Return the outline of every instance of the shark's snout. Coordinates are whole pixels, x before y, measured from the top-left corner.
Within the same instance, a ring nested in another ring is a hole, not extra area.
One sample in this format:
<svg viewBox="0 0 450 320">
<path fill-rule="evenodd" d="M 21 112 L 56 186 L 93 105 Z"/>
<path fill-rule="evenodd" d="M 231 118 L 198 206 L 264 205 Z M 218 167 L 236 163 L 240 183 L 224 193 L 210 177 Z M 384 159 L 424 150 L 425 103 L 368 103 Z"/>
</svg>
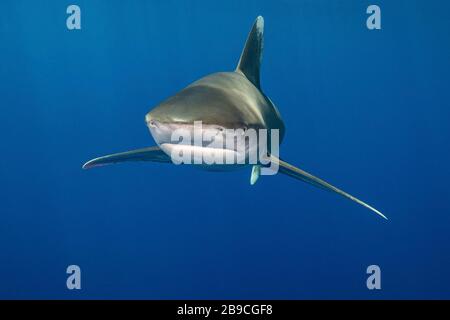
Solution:
<svg viewBox="0 0 450 320">
<path fill-rule="evenodd" d="M 162 122 L 156 119 L 155 118 L 151 113 L 146 114 L 145 120 L 148 128 L 152 136 L 155 141 L 159 146 L 170 141 L 173 130 L 173 128 L 168 124 Z"/>
<path fill-rule="evenodd" d="M 156 125 L 156 121 L 155 121 L 153 116 L 152 115 L 150 111 L 149 113 L 147 113 L 145 117 L 145 121 L 148 127 L 150 128 L 150 126 L 154 126 Z"/>
</svg>

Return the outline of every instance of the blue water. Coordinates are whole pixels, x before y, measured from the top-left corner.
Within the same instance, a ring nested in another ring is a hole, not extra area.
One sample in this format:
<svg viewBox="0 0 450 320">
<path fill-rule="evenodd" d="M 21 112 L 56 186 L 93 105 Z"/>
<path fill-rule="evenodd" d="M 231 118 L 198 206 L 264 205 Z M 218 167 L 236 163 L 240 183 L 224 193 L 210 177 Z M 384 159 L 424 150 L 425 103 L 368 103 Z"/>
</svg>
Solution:
<svg viewBox="0 0 450 320">
<path fill-rule="evenodd" d="M 68 1 L 6 1 L 0 3 L 0 104 L 1 108 L 0 223 L 0 298 L 193 298 L 370 298 L 450 298 L 450 191 L 448 181 L 450 177 L 450 55 L 448 1 L 376 1 L 382 12 L 382 30 L 369 31 L 366 27 L 368 1 L 137 1 L 75 0 L 81 9 L 82 29 L 69 31 L 66 27 Z M 124 164 L 83 171 L 80 166 L 92 157 L 155 144 L 144 123 L 144 115 L 156 104 L 207 73 L 234 70 L 247 34 L 257 14 L 265 17 L 265 47 L 261 81 L 264 91 L 277 105 L 288 129 L 280 155 L 289 162 L 323 178 L 375 206 L 390 218 L 387 222 L 361 206 L 282 175 L 262 177 L 254 187 L 249 185 L 250 170 L 216 174 L 191 168 L 149 163 Z M 82 269 L 81 291 L 66 289 L 66 268 L 73 263 Z M 381 290 L 366 289 L 366 268 L 373 263 L 381 267 Z"/>
</svg>

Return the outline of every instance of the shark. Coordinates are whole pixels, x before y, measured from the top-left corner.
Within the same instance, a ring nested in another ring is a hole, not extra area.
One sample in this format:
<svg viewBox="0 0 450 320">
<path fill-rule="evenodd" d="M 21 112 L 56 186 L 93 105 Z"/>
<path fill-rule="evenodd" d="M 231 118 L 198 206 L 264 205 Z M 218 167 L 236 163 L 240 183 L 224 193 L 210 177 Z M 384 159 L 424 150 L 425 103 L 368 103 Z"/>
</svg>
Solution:
<svg viewBox="0 0 450 320">
<path fill-rule="evenodd" d="M 285 125 L 277 108 L 268 96 L 261 90 L 260 73 L 264 41 L 264 20 L 262 16 L 258 16 L 254 22 L 246 41 L 235 70 L 228 72 L 219 72 L 208 75 L 194 82 L 174 95 L 166 99 L 145 115 L 145 122 L 157 145 L 139 149 L 102 156 L 90 160 L 83 165 L 83 169 L 118 163 L 141 161 L 164 163 L 173 163 L 173 152 L 185 152 L 194 150 L 202 152 L 237 153 L 233 148 L 223 147 L 212 147 L 204 144 L 194 146 L 174 140 L 173 135 L 176 130 L 192 133 L 195 129 L 195 123 L 201 121 L 203 130 L 210 132 L 219 142 L 223 137 L 223 133 L 231 129 L 245 131 L 251 129 L 258 130 L 262 129 L 271 130 L 278 130 L 280 144 L 285 136 Z M 261 168 L 267 166 L 268 162 L 277 164 L 278 172 L 293 178 L 342 196 L 372 211 L 381 217 L 387 220 L 386 216 L 378 210 L 350 194 L 270 153 L 270 148 L 264 165 L 260 162 L 254 164 L 225 164 L 215 165 L 200 163 L 191 164 L 213 171 L 221 171 L 244 167 L 251 167 L 250 184 L 255 184 L 261 174 Z"/>
</svg>

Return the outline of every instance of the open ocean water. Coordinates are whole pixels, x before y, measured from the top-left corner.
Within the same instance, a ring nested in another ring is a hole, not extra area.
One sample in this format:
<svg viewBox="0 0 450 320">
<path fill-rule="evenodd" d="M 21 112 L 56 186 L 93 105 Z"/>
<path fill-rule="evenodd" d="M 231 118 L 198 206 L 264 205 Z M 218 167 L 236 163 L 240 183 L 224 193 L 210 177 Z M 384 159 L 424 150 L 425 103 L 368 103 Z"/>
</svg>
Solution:
<svg viewBox="0 0 450 320">
<path fill-rule="evenodd" d="M 450 3 L 446 1 L 340 1 L 336 0 L 262 1 L 108 1 L 104 0 L 44 1 L 3 0 L 0 4 L 0 104 L 1 109 L 0 206 L 0 298 L 228 299 L 399 298 L 450 298 L 450 91 Z M 96 156 L 154 145 L 143 118 L 152 107 L 207 73 L 234 70 L 253 20 L 260 14 L 265 18 L 265 44 L 261 77 L 262 89 L 276 103 L 287 126 L 280 156 L 291 163 L 326 180 L 376 207 L 390 218 L 386 221 L 353 202 L 282 175 L 263 176 L 254 187 L 249 185 L 250 169 L 224 173 L 205 172 L 191 167 L 151 163 L 131 163 L 82 171 L 82 163 Z M 75 264 L 81 268 L 81 290 L 66 289 L 66 267 Z M 67 8 L 71 3 L 81 7 L 81 30 L 66 29 Z M 376 3 L 381 9 L 381 30 L 368 30 L 366 7 Z M 381 290 L 366 289 L 367 267 L 375 264 L 381 268 Z"/>
</svg>

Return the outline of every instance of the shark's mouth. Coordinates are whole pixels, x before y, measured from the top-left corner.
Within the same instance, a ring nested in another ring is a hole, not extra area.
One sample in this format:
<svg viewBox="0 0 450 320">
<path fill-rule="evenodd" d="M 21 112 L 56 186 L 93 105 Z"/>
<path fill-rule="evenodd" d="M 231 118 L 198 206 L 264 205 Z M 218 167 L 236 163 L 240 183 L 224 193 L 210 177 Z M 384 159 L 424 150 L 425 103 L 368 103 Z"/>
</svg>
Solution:
<svg viewBox="0 0 450 320">
<path fill-rule="evenodd" d="M 155 141 L 164 152 L 171 157 L 173 163 L 198 164 L 205 164 L 210 165 L 217 164 L 222 165 L 226 164 L 229 165 L 244 164 L 248 163 L 248 154 L 253 148 L 249 140 L 245 140 L 243 145 L 239 144 L 237 135 L 242 135 L 246 131 L 227 128 L 214 124 L 209 124 L 205 125 L 197 122 L 193 124 L 179 123 L 164 123 L 153 120 L 147 124 Z"/>
<path fill-rule="evenodd" d="M 170 156 L 173 163 L 178 164 L 186 164 L 221 165 L 228 165 L 245 164 L 245 154 L 234 150 L 224 148 L 206 147 L 192 145 L 164 143 L 159 146 L 164 152 Z M 239 161 L 239 159 L 243 159 L 243 161 Z"/>
</svg>

